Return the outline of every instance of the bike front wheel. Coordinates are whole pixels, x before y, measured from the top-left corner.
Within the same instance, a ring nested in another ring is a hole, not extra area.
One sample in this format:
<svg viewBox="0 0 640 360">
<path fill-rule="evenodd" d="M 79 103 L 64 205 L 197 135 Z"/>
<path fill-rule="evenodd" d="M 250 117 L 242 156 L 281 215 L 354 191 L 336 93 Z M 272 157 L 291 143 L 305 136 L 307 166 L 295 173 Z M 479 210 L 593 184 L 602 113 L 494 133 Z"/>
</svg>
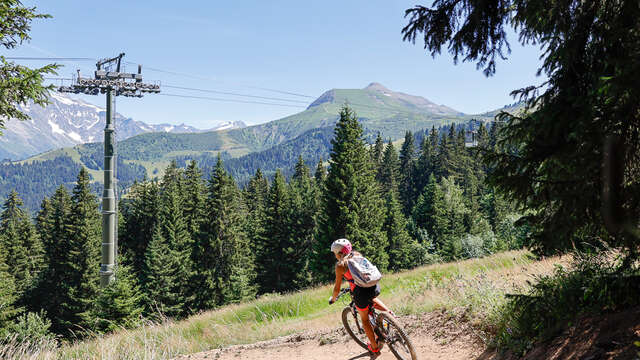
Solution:
<svg viewBox="0 0 640 360">
<path fill-rule="evenodd" d="M 358 313 L 354 313 L 354 311 L 350 306 L 343 308 L 342 315 L 342 320 L 344 327 L 347 332 L 353 339 L 359 345 L 365 349 L 369 349 L 367 347 L 368 339 L 363 327 L 362 328 L 361 320 Z"/>
<path fill-rule="evenodd" d="M 398 360 L 417 360 L 417 356 L 414 348 L 409 338 L 402 327 L 398 322 L 397 319 L 387 312 L 379 312 L 377 319 L 377 323 L 378 327 L 383 334 L 387 345 Z"/>
</svg>

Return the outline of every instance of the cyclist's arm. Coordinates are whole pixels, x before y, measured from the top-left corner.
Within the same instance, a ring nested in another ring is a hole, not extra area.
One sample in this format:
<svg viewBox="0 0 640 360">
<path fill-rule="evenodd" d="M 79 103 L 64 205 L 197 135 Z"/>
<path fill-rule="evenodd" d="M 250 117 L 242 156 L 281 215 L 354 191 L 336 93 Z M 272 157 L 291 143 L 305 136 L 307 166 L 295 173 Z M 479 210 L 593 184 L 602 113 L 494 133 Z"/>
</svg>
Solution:
<svg viewBox="0 0 640 360">
<path fill-rule="evenodd" d="M 345 272 L 345 271 L 344 267 L 337 264 L 335 270 L 336 276 L 334 288 L 332 298 L 335 301 L 339 294 L 341 287 L 342 279 Z"/>
</svg>

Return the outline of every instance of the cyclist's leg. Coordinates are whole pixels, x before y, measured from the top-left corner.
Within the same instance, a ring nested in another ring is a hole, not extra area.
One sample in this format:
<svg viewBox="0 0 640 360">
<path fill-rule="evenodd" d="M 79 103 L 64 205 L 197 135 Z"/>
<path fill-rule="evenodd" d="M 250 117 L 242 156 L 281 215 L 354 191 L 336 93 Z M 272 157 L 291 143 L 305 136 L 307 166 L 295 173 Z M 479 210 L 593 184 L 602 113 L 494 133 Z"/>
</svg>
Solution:
<svg viewBox="0 0 640 360">
<path fill-rule="evenodd" d="M 373 349 L 378 349 L 378 346 L 373 328 L 369 320 L 369 312 L 368 307 L 363 309 L 357 308 L 359 314 L 361 318 L 362 324 L 365 332 Z"/>
<path fill-rule="evenodd" d="M 371 306 L 372 299 L 374 294 L 369 288 L 363 288 L 356 286 L 353 292 L 353 297 L 355 304 L 357 310 L 360 316 L 363 328 L 368 338 L 371 345 L 372 349 L 378 349 L 378 345 L 376 340 L 374 331 L 369 319 L 369 306 Z"/>
<path fill-rule="evenodd" d="M 382 311 L 390 311 L 390 310 L 378 297 L 380 294 L 380 285 L 376 284 L 374 292 L 374 295 L 372 300 L 374 308 L 375 308 Z"/>
<path fill-rule="evenodd" d="M 372 300 L 373 302 L 374 307 L 378 310 L 382 311 L 386 311 L 387 312 L 391 310 L 377 297 Z"/>
</svg>

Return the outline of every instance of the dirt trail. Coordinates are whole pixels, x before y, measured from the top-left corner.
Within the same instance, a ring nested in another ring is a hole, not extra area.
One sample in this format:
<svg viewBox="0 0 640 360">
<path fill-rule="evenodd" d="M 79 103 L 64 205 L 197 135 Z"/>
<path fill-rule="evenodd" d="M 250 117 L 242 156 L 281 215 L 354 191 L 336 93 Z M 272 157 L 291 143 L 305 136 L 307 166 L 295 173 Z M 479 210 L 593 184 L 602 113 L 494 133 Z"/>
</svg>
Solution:
<svg viewBox="0 0 640 360">
<path fill-rule="evenodd" d="M 213 359 L 226 360 L 249 359 L 274 360 L 292 360 L 296 359 L 311 360 L 354 360 L 359 359 L 366 360 L 370 358 L 367 352 L 356 344 L 342 328 L 335 328 L 292 335 L 253 344 L 236 346 L 183 356 L 177 359 L 184 360 L 196 360 Z M 459 323 L 441 313 L 429 313 L 421 316 L 402 317 L 401 319 L 414 345 L 420 360 L 444 359 L 451 360 L 461 360 L 476 359 L 482 354 L 485 348 L 482 342 L 465 324 Z M 386 346 L 377 360 L 391 360 L 396 358 Z"/>
</svg>

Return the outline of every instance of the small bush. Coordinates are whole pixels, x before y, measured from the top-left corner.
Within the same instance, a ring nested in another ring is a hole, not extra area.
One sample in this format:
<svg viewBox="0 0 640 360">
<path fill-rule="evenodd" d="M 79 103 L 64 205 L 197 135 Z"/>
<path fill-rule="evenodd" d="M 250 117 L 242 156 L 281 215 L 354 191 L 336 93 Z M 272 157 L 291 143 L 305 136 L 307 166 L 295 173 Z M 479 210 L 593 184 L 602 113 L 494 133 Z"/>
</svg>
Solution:
<svg viewBox="0 0 640 360">
<path fill-rule="evenodd" d="M 574 263 L 571 270 L 558 265 L 553 275 L 539 277 L 526 294 L 512 295 L 502 311 L 495 340 L 498 347 L 511 349 L 521 353 L 537 341 L 549 338 L 564 328 L 567 323 L 580 316 L 608 311 L 619 310 L 640 304 L 640 270 L 633 268 L 622 268 L 619 261 L 611 260 L 611 254 L 575 254 Z"/>
<path fill-rule="evenodd" d="M 484 243 L 483 238 L 479 235 L 475 235 L 467 234 L 462 240 L 462 256 L 465 258 L 477 258 L 486 255 L 484 248 Z"/>
<path fill-rule="evenodd" d="M 16 341 L 21 343 L 25 342 L 36 343 L 53 341 L 55 337 L 50 331 L 51 321 L 46 316 L 45 312 L 41 311 L 40 313 L 35 313 L 31 312 L 23 314 L 17 318 L 16 322 L 11 327 L 11 336 Z"/>
</svg>

